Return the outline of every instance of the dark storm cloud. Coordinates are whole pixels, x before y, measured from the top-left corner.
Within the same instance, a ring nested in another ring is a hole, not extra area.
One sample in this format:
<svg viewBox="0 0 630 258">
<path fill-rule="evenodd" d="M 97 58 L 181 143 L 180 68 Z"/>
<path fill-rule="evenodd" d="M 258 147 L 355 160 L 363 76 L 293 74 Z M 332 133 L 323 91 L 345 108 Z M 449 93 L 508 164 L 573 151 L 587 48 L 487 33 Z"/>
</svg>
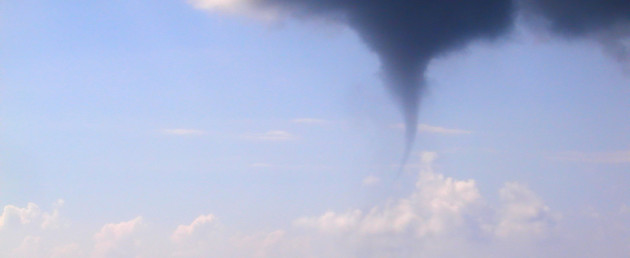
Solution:
<svg viewBox="0 0 630 258">
<path fill-rule="evenodd" d="M 492 39 L 504 34 L 512 24 L 513 4 L 512 0 L 261 0 L 263 4 L 281 7 L 299 15 L 327 16 L 342 20 L 358 32 L 363 41 L 379 56 L 385 81 L 395 98 L 402 108 L 406 126 L 407 152 L 409 152 L 417 130 L 417 119 L 419 104 L 419 96 L 424 86 L 424 73 L 430 60 L 438 55 L 463 47 L 468 43 L 477 39 Z"/>
<path fill-rule="evenodd" d="M 599 31 L 612 29 L 618 26 L 628 26 L 630 21 L 630 0 L 524 0 L 525 7 L 530 9 L 529 11 L 542 16 L 547 19 L 550 27 L 553 31 L 562 35 L 570 37 L 582 36 Z"/>
<path fill-rule="evenodd" d="M 472 41 L 482 39 L 494 39 L 507 33 L 514 23 L 514 14 L 519 13 L 543 22 L 552 33 L 569 39 L 582 38 L 594 39 L 601 43 L 605 50 L 618 60 L 629 63 L 630 55 L 628 39 L 630 35 L 630 0 L 246 0 L 252 5 L 273 10 L 282 10 L 299 17 L 322 17 L 341 21 L 356 30 L 362 39 L 379 57 L 385 81 L 395 99 L 402 109 L 406 127 L 407 146 L 405 160 L 411 148 L 417 129 L 417 120 L 420 96 L 425 84 L 424 73 L 430 61 L 437 56 L 463 47 Z"/>
<path fill-rule="evenodd" d="M 627 40 L 630 38 L 630 0 L 522 0 L 524 11 L 526 14 L 535 18 L 541 18 L 551 31 L 557 35 L 570 39 L 583 38 L 590 38 L 600 42 L 604 48 L 605 51 L 619 61 L 624 62 L 627 66 L 630 59 L 630 52 Z"/>
</svg>

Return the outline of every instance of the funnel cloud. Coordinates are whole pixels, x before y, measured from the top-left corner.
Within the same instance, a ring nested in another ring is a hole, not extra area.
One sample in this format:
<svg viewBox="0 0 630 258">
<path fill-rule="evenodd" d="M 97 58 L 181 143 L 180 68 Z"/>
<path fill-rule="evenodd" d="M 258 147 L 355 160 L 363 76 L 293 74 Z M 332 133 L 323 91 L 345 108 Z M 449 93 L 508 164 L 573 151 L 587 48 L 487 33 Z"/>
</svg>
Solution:
<svg viewBox="0 0 630 258">
<path fill-rule="evenodd" d="M 355 30 L 370 49 L 376 53 L 380 61 L 384 81 L 401 109 L 405 123 L 406 137 L 406 148 L 403 165 L 410 152 L 417 132 L 417 120 L 421 94 L 425 86 L 425 71 L 430 61 L 437 56 L 459 49 L 476 40 L 492 40 L 508 33 L 514 25 L 517 14 L 522 14 L 542 20 L 545 27 L 555 35 L 572 39 L 577 38 L 592 38 L 601 43 L 605 50 L 618 60 L 625 62 L 630 58 L 627 39 L 630 34 L 630 1 L 626 0 L 424 0 L 226 0 L 192 0 L 195 6 L 225 8 L 228 2 L 233 2 L 234 11 L 266 10 L 267 18 L 269 13 L 286 13 L 299 17 L 320 17 L 336 20 L 345 23 Z"/>
<path fill-rule="evenodd" d="M 513 4 L 510 0 L 450 1 L 408 0 L 404 1 L 372 0 L 361 1 L 353 0 L 264 0 L 260 2 L 268 7 L 287 9 L 299 15 L 322 15 L 342 20 L 358 32 L 361 38 L 378 56 L 382 66 L 383 78 L 389 89 L 402 111 L 406 130 L 406 143 L 405 160 L 411 150 L 417 130 L 417 119 L 421 92 L 425 86 L 424 73 L 430 60 L 439 55 L 465 46 L 470 42 L 477 39 L 493 39 L 505 33 L 512 24 Z"/>
</svg>

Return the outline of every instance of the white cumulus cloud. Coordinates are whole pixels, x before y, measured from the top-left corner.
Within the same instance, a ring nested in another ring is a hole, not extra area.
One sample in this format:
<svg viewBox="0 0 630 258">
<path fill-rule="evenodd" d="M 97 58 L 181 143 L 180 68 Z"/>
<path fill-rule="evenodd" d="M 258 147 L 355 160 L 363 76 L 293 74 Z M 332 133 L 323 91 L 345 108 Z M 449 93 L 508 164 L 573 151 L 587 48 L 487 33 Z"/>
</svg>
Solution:
<svg viewBox="0 0 630 258">
<path fill-rule="evenodd" d="M 533 239 L 544 239 L 560 217 L 551 211 L 540 198 L 522 184 L 508 182 L 499 192 L 501 203 L 497 206 L 489 206 L 483 198 L 474 180 L 460 180 L 437 173 L 433 170 L 433 165 L 438 155 L 433 152 L 422 152 L 421 157 L 422 165 L 414 191 L 407 196 L 390 202 L 382 206 L 376 206 L 366 209 L 350 209 L 343 212 L 329 211 L 319 216 L 300 218 L 294 221 L 294 228 L 300 229 L 307 242 L 306 253 L 324 256 L 399 257 L 462 257 L 466 256 L 485 257 L 501 257 L 509 254 L 509 248 L 505 248 L 506 242 L 518 244 Z"/>
<path fill-rule="evenodd" d="M 103 226 L 100 231 L 94 235 L 95 244 L 94 247 L 94 256 L 97 257 L 131 256 L 135 250 L 135 243 L 134 235 L 138 229 L 142 224 L 143 218 L 139 216 L 128 221 L 117 223 L 110 223 Z"/>
<path fill-rule="evenodd" d="M 22 208 L 7 204 L 2 214 L 3 227 L 0 233 L 4 242 L 0 243 L 0 257 L 85 257 L 90 254 L 94 257 L 506 257 L 593 256 L 600 253 L 602 257 L 622 257 L 630 251 L 627 247 L 630 231 L 628 204 L 622 205 L 610 215 L 599 212 L 596 217 L 588 216 L 574 224 L 567 224 L 564 218 L 546 204 L 544 200 L 522 183 L 508 182 L 498 190 L 498 202 L 492 203 L 482 196 L 477 182 L 471 179 L 461 180 L 434 171 L 438 156 L 435 152 L 422 152 L 420 169 L 413 189 L 407 194 L 381 204 L 326 211 L 319 214 L 304 216 L 293 219 L 289 226 L 260 232 L 241 232 L 221 223 L 214 214 L 200 215 L 183 224 L 151 231 L 158 223 L 145 223 L 142 216 L 127 221 L 105 224 L 93 234 L 94 245 L 82 240 L 90 238 L 80 234 L 65 232 L 75 237 L 57 241 L 57 235 L 63 235 L 67 227 L 56 227 L 57 231 L 45 230 L 41 225 L 45 217 L 60 219 L 59 213 L 41 211 L 33 202 Z M 32 224 L 35 231 L 21 232 L 24 225 Z"/>
<path fill-rule="evenodd" d="M 481 197 L 473 180 L 458 180 L 439 174 L 434 173 L 429 163 L 420 173 L 415 190 L 410 196 L 398 200 L 384 207 L 374 207 L 368 211 L 354 210 L 342 213 L 328 212 L 319 217 L 298 219 L 295 225 L 315 228 L 327 232 L 344 232 L 351 231 L 363 237 L 374 235 L 409 234 L 413 237 L 420 238 L 444 233 L 459 226 L 464 222 L 463 218 L 471 207 L 477 204 Z M 432 162 L 435 157 L 435 153 L 423 153 L 424 162 Z"/>
<path fill-rule="evenodd" d="M 53 229 L 59 227 L 59 209 L 64 205 L 64 200 L 58 199 L 53 205 L 53 210 L 49 212 L 45 212 L 40 209 L 38 205 L 29 202 L 26 206 L 22 208 L 12 205 L 7 205 L 3 208 L 3 212 L 0 215 L 0 230 L 7 227 L 14 227 L 21 225 L 35 224 L 40 226 L 44 229 Z"/>
<path fill-rule="evenodd" d="M 200 228 L 207 227 L 212 224 L 215 220 L 214 215 L 210 214 L 206 215 L 203 215 L 196 218 L 191 224 L 187 225 L 179 225 L 172 235 L 171 239 L 176 242 L 180 242 L 193 235 L 194 231 L 199 231 Z"/>
<path fill-rule="evenodd" d="M 4 207 L 2 215 L 0 217 L 0 229 L 11 226 L 20 224 L 24 225 L 29 223 L 34 220 L 39 218 L 41 214 L 41 210 L 36 204 L 32 203 L 28 203 L 26 207 L 22 208 L 12 205 L 7 205 Z"/>
<path fill-rule="evenodd" d="M 544 236 L 553 224 L 559 219 L 559 215 L 552 212 L 550 208 L 544 204 L 544 202 L 530 190 L 523 185 L 515 182 L 506 183 L 500 191 L 500 198 L 502 205 L 499 211 L 498 216 L 499 220 L 494 229 L 495 234 L 502 237 L 517 236 Z"/>
</svg>

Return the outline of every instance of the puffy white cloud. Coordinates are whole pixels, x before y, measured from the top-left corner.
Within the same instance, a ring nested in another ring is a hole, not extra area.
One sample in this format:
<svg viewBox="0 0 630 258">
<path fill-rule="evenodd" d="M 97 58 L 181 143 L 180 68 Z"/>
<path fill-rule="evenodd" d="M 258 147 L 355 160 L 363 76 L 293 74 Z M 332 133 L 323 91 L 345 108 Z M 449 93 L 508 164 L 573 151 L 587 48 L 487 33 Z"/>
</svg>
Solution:
<svg viewBox="0 0 630 258">
<path fill-rule="evenodd" d="M 503 202 L 498 215 L 499 220 L 493 230 L 496 235 L 502 237 L 519 236 L 531 237 L 533 236 L 540 237 L 544 236 L 554 223 L 559 219 L 559 215 L 551 212 L 550 208 L 545 205 L 540 198 L 522 184 L 512 182 L 506 184 L 500 191 L 500 200 Z"/>
<path fill-rule="evenodd" d="M 498 192 L 498 203 L 490 203 L 482 197 L 476 181 L 457 179 L 435 172 L 434 167 L 438 154 L 424 151 L 421 155 L 421 166 L 414 187 L 408 194 L 380 205 L 369 206 L 362 209 L 352 208 L 340 211 L 330 210 L 319 215 L 296 218 L 288 228 L 259 232 L 240 232 L 222 224 L 214 214 L 201 215 L 184 224 L 152 231 L 148 228 L 158 224 L 146 223 L 141 216 L 128 221 L 103 225 L 93 236 L 94 244 L 82 240 L 86 237 L 76 233 L 73 239 L 55 239 L 66 227 L 57 227 L 56 231 L 46 230 L 39 222 L 61 220 L 59 213 L 42 211 L 33 203 L 23 208 L 7 205 L 2 215 L 3 226 L 33 224 L 32 228 L 40 231 L 19 232 L 18 227 L 3 227 L 2 236 L 11 241 L 0 243 L 0 256 L 31 257 L 86 257 L 139 257 L 494 257 L 587 256 L 622 257 L 630 251 L 627 246 L 630 235 L 627 204 L 607 215 L 599 211 L 596 217 L 588 216 L 572 225 L 568 224 L 537 195 L 523 184 L 514 182 L 506 183 Z M 55 207 L 61 206 L 64 201 L 58 201 Z"/>
<path fill-rule="evenodd" d="M 384 207 L 374 207 L 369 211 L 353 210 L 343 213 L 328 212 L 319 217 L 298 219 L 295 224 L 299 226 L 312 227 L 324 232 L 345 232 L 352 231 L 362 236 L 381 234 L 403 234 L 410 233 L 412 237 L 420 238 L 432 235 L 445 233 L 461 225 L 464 217 L 470 208 L 479 202 L 481 196 L 473 180 L 462 181 L 434 173 L 430 164 L 435 157 L 435 153 L 422 153 L 422 159 L 425 165 L 421 172 L 414 191 L 410 196 L 398 200 Z"/>
<path fill-rule="evenodd" d="M 22 208 L 12 205 L 7 205 L 4 207 L 2 215 L 0 217 L 0 230 L 6 227 L 10 227 L 14 225 L 22 224 L 22 225 L 30 223 L 34 220 L 38 219 L 41 214 L 41 210 L 36 204 L 32 203 L 28 203 L 26 207 Z"/>
<path fill-rule="evenodd" d="M 19 225 L 38 224 L 44 229 L 53 229 L 59 227 L 59 209 L 63 206 L 64 200 L 58 199 L 53 205 L 53 210 L 50 212 L 42 212 L 38 205 L 29 202 L 26 207 L 22 208 L 12 205 L 6 205 L 3 210 L 2 214 L 0 216 L 0 230 L 7 227 L 14 227 Z"/>
<path fill-rule="evenodd" d="M 134 235 L 142 224 L 143 218 L 139 216 L 128 221 L 117 223 L 110 223 L 103 226 L 100 231 L 95 234 L 94 237 L 95 242 L 93 256 L 98 257 L 112 257 L 131 256 L 135 249 L 135 242 Z"/>
<path fill-rule="evenodd" d="M 210 226 L 215 220 L 214 215 L 210 214 L 206 215 L 203 215 L 196 218 L 191 224 L 187 225 L 179 225 L 172 235 L 171 238 L 173 241 L 180 242 L 191 236 L 197 231 L 201 228 Z"/>
<path fill-rule="evenodd" d="M 422 152 L 421 157 L 421 169 L 413 192 L 407 196 L 391 202 L 381 207 L 377 206 L 365 210 L 353 209 L 343 212 L 329 211 L 319 216 L 301 218 L 294 221 L 295 230 L 300 229 L 301 239 L 309 239 L 305 253 L 326 256 L 399 257 L 447 257 L 458 256 L 501 257 L 509 254 L 509 249 L 516 245 L 525 244 L 534 239 L 544 240 L 559 218 L 540 198 L 522 184 L 508 182 L 499 192 L 501 204 L 496 207 L 490 206 L 484 201 L 474 180 L 458 180 L 435 172 L 432 167 L 438 155 L 433 152 Z"/>
</svg>

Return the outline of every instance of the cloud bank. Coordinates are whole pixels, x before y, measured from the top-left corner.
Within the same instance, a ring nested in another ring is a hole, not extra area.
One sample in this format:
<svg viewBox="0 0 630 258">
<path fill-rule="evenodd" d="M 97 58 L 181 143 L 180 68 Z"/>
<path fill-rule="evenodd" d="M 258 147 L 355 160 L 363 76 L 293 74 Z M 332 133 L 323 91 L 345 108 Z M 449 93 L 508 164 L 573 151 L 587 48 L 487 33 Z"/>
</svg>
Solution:
<svg viewBox="0 0 630 258">
<path fill-rule="evenodd" d="M 210 213 L 200 215 L 179 225 L 165 226 L 163 230 L 158 230 L 159 224 L 139 216 L 130 220 L 106 223 L 91 235 L 85 236 L 66 225 L 54 228 L 42 228 L 43 214 L 53 214 L 53 211 L 42 211 L 31 203 L 22 208 L 11 205 L 5 206 L 2 216 L 4 222 L 0 235 L 4 241 L 0 245 L 0 256 L 15 257 L 548 257 L 552 256 L 591 257 L 622 257 L 630 253 L 627 243 L 630 239 L 630 210 L 623 204 L 615 214 L 591 213 L 573 225 L 522 183 L 507 182 L 498 190 L 498 202 L 493 203 L 483 196 L 475 180 L 461 180 L 445 176 L 434 171 L 435 153 L 426 152 L 421 155 L 422 164 L 413 190 L 407 196 L 365 209 L 350 208 L 339 211 L 329 210 L 317 215 L 311 215 L 295 218 L 289 227 L 265 232 L 242 232 L 222 223 L 220 217 Z"/>
</svg>

